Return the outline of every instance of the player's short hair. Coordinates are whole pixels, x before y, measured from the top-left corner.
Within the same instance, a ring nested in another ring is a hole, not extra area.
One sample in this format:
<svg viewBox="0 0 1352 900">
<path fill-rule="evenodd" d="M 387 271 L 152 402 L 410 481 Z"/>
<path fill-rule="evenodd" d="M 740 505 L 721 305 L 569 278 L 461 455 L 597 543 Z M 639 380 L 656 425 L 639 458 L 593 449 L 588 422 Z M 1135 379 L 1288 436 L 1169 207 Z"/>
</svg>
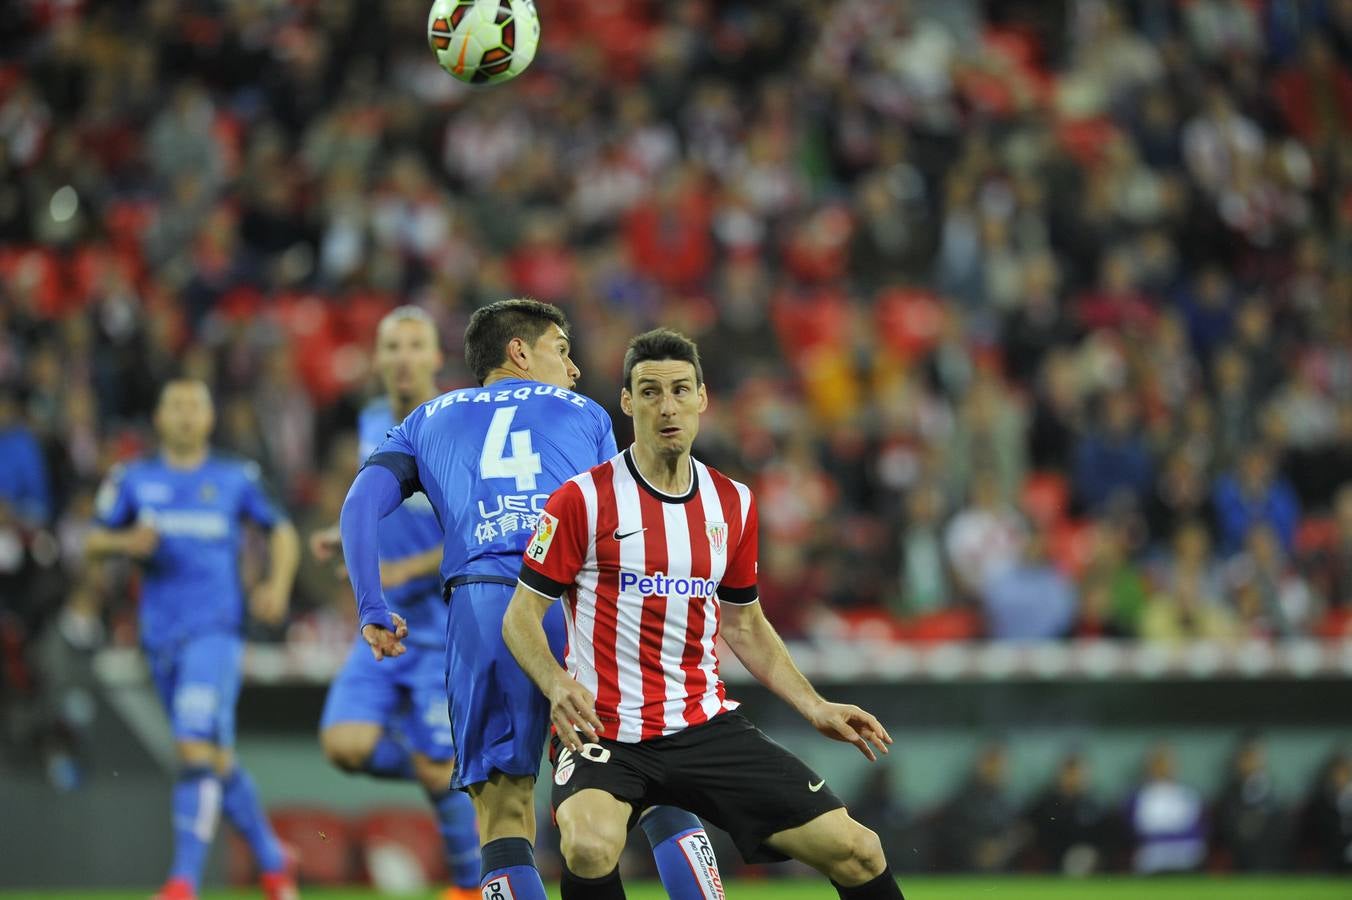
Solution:
<svg viewBox="0 0 1352 900">
<path fill-rule="evenodd" d="M 703 375 L 699 352 L 696 343 L 677 331 L 665 328 L 658 328 L 638 335 L 630 341 L 623 361 L 623 380 L 625 388 L 632 390 L 632 371 L 638 363 L 646 361 L 672 360 L 688 362 L 693 365 L 697 385 L 703 385 Z"/>
<path fill-rule="evenodd" d="M 503 364 L 506 359 L 506 346 L 513 339 L 518 338 L 532 345 L 544 334 L 550 324 L 556 324 L 566 335 L 570 329 L 567 317 L 557 306 L 528 298 L 514 298 L 494 302 L 476 310 L 471 317 L 465 333 L 464 344 L 465 362 L 481 386 L 493 369 Z"/>
<path fill-rule="evenodd" d="M 395 308 L 382 317 L 377 327 L 378 332 L 388 324 L 409 321 L 417 322 L 427 325 L 435 336 L 438 332 L 437 325 L 433 317 L 424 309 L 410 304 L 406 304 Z"/>
</svg>

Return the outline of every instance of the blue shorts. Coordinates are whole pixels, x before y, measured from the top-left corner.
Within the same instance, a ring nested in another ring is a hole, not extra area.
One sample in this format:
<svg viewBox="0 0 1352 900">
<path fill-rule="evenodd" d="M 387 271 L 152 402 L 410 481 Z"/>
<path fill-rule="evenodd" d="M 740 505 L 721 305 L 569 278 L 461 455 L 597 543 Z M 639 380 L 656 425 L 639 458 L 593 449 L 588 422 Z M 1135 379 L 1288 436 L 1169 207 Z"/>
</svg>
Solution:
<svg viewBox="0 0 1352 900">
<path fill-rule="evenodd" d="M 455 755 L 447 709 L 442 653 L 439 648 L 406 643 L 406 652 L 400 656 L 376 661 L 364 639 L 357 637 L 342 669 L 330 686 L 321 721 L 321 730 L 342 722 L 371 723 L 392 726 L 405 738 L 410 749 L 433 760 L 449 760 Z"/>
<path fill-rule="evenodd" d="M 549 703 L 517 663 L 502 638 L 503 619 L 515 586 L 495 583 L 471 583 L 455 587 L 450 601 L 446 658 L 446 690 L 449 697 L 452 729 L 458 753 L 451 787 L 461 789 L 487 780 L 494 771 L 520 776 L 538 775 L 549 726 Z M 555 603 L 544 618 L 545 629 L 556 658 L 560 656 L 567 636 L 560 603 Z"/>
<path fill-rule="evenodd" d="M 240 689 L 243 642 L 238 635 L 218 632 L 200 635 L 169 647 L 146 650 L 146 657 L 157 692 L 170 717 L 174 738 L 178 741 L 202 741 L 221 747 L 233 747 L 235 727 L 235 709 Z"/>
</svg>

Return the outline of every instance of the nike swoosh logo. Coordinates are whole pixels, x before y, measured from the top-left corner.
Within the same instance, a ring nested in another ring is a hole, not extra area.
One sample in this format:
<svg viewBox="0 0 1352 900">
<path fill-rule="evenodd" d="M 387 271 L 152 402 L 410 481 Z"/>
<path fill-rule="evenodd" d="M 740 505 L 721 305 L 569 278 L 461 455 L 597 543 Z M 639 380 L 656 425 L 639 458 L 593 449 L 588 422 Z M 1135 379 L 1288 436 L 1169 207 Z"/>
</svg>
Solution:
<svg viewBox="0 0 1352 900">
<path fill-rule="evenodd" d="M 613 539 L 618 542 L 639 533 L 645 532 L 648 528 L 644 527 L 639 529 L 622 534 L 616 530 L 613 534 Z"/>
<path fill-rule="evenodd" d="M 452 69 L 454 74 L 459 75 L 463 73 L 464 69 L 464 64 L 469 36 L 467 35 L 462 41 L 462 45 L 459 51 L 457 61 Z"/>
<path fill-rule="evenodd" d="M 813 792 L 817 792 L 823 787 L 824 783 L 824 778 L 815 783 L 809 783 L 808 787 L 809 791 Z"/>
</svg>

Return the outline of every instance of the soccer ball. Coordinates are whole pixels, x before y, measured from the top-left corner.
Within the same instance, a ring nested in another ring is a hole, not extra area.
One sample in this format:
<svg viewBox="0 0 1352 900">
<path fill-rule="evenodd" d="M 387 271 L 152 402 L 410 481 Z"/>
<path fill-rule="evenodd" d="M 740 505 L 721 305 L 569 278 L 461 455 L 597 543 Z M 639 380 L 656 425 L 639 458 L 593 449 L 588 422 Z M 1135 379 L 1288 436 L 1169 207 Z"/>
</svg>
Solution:
<svg viewBox="0 0 1352 900">
<path fill-rule="evenodd" d="M 434 0 L 428 17 L 428 41 L 442 68 L 459 80 L 476 84 L 501 82 L 514 78 L 527 68 L 533 59 L 539 42 L 540 26 L 533 0 Z"/>
</svg>

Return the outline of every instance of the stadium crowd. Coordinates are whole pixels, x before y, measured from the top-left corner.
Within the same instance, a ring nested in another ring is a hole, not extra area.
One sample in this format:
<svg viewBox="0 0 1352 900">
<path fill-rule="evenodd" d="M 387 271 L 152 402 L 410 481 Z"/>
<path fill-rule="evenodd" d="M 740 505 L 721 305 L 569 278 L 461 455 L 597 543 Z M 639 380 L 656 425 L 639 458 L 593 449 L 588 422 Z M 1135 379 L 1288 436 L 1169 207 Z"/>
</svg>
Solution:
<svg viewBox="0 0 1352 900">
<path fill-rule="evenodd" d="M 700 341 L 713 400 L 698 452 L 758 489 L 765 536 L 762 600 L 788 637 L 880 614 L 900 638 L 1112 636 L 1160 641 L 1347 634 L 1352 604 L 1352 1 L 1267 0 L 1005 3 L 947 0 L 745 3 L 540 0 L 546 38 L 532 70 L 514 85 L 474 91 L 441 74 L 423 41 L 425 2 L 27 1 L 0 24 L 0 582 L 9 643 L 66 604 L 72 630 L 97 632 L 103 607 L 115 641 L 131 642 L 133 607 L 116 576 L 76 566 L 99 479 L 113 463 L 148 447 L 147 418 L 158 385 L 173 371 L 204 378 L 216 392 L 219 446 L 258 460 L 300 525 L 332 522 L 352 472 L 354 412 L 369 394 L 372 324 L 395 303 L 416 302 L 437 317 L 448 349 L 447 387 L 469 383 L 457 346 L 468 315 L 480 302 L 520 293 L 560 303 L 571 313 L 585 391 L 613 405 L 625 338 L 659 322 Z M 319 564 L 307 564 L 298 587 L 296 629 L 348 628 L 346 586 Z"/>
</svg>

